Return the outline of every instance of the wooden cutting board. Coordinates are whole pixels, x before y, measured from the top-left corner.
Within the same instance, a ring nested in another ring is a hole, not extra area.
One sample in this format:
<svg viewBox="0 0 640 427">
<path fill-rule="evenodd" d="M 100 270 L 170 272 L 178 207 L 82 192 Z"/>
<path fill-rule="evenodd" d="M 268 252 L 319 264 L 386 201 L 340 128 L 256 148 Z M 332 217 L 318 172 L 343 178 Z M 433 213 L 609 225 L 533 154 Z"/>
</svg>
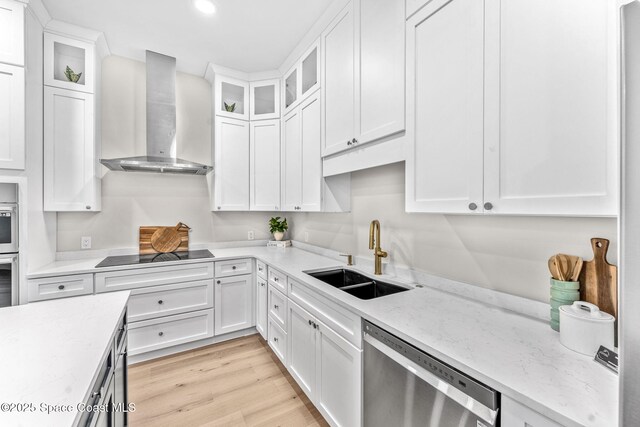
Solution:
<svg viewBox="0 0 640 427">
<path fill-rule="evenodd" d="M 617 267 L 608 263 L 606 259 L 607 252 L 609 245 L 609 240 L 601 238 L 592 238 L 591 242 L 594 254 L 593 260 L 584 262 L 583 268 L 580 275 L 580 296 L 581 300 L 589 302 L 598 306 L 601 311 L 611 314 L 617 319 Z"/>
<path fill-rule="evenodd" d="M 141 226 L 139 229 L 139 252 L 141 255 L 161 253 L 154 248 L 151 242 L 153 234 L 157 231 L 162 231 L 165 229 L 175 229 L 175 226 L 168 227 L 160 226 Z M 178 232 L 180 239 L 180 243 L 174 252 L 185 252 L 189 250 L 189 229 L 178 230 Z"/>
</svg>

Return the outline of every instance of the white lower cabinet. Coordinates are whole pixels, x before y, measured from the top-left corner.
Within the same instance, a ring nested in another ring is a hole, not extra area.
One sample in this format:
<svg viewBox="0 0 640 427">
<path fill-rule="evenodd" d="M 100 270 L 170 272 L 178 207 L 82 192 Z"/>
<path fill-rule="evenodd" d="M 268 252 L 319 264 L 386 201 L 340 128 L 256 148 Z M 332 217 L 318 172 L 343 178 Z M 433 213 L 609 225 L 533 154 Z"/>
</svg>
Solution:
<svg viewBox="0 0 640 427">
<path fill-rule="evenodd" d="M 288 361 L 287 366 L 291 374 L 330 424 L 336 426 L 361 426 L 361 400 L 362 396 L 361 377 L 362 351 L 351 344 L 311 314 L 293 302 L 289 301 L 287 338 L 288 346 Z"/>
<path fill-rule="evenodd" d="M 268 314 L 273 320 L 277 322 L 279 326 L 285 330 L 287 330 L 287 314 L 288 298 L 275 288 L 270 285 L 268 289 Z"/>
<path fill-rule="evenodd" d="M 507 427 L 562 427 L 562 425 L 538 413 L 505 395 L 502 395 L 501 400 L 501 425 Z"/>
<path fill-rule="evenodd" d="M 128 329 L 129 355 L 135 355 L 202 339 L 213 337 L 214 333 L 213 322 L 214 324 L 213 313 L 212 309 L 199 311 L 164 317 L 129 324 Z"/>
<path fill-rule="evenodd" d="M 182 283 L 148 288 L 144 288 L 132 291 L 128 306 L 128 318 L 129 322 L 134 322 L 159 317 L 206 309 L 213 308 L 213 280 L 205 280 L 196 282 Z"/>
<path fill-rule="evenodd" d="M 253 316 L 254 312 L 253 307 L 254 290 L 252 277 L 251 273 L 246 275 L 227 277 L 216 279 L 215 284 L 215 334 L 220 335 L 252 327 L 254 324 Z"/>
<path fill-rule="evenodd" d="M 256 298 L 256 329 L 266 341 L 268 338 L 267 312 L 268 298 L 268 287 L 267 282 L 263 277 L 258 276 L 256 281 L 257 285 L 256 290 L 257 295 Z"/>
<path fill-rule="evenodd" d="M 268 327 L 269 345 L 272 349 L 276 355 L 285 366 L 287 365 L 287 334 L 274 320 L 269 317 L 268 322 Z"/>
<path fill-rule="evenodd" d="M 41 301 L 83 295 L 89 295 L 93 293 L 94 285 L 92 274 L 82 274 L 78 275 L 61 276 L 46 278 L 28 279 L 28 298 L 29 302 Z"/>
</svg>

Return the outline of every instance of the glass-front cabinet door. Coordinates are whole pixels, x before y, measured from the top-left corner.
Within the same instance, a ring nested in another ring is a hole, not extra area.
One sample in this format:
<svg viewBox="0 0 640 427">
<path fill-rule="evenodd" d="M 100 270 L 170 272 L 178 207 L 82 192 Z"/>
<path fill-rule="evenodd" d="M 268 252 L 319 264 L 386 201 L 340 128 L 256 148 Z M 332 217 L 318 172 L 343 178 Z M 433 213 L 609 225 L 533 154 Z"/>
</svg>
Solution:
<svg viewBox="0 0 640 427">
<path fill-rule="evenodd" d="M 94 65 L 95 61 L 93 44 L 55 34 L 44 32 L 44 85 L 88 93 L 94 93 Z"/>
<path fill-rule="evenodd" d="M 276 119 L 280 117 L 280 79 L 273 79 L 254 82 L 250 82 L 250 103 L 251 109 L 250 116 L 250 120 L 257 120 Z"/>
<path fill-rule="evenodd" d="M 320 44 L 318 40 L 308 49 L 285 75 L 283 81 L 283 104 L 284 114 L 286 114 L 312 94 L 320 87 Z"/>
<path fill-rule="evenodd" d="M 249 120 L 249 107 L 250 103 L 249 98 L 249 83 L 244 81 L 220 75 L 216 75 L 215 102 L 215 114 L 218 116 L 245 120 Z"/>
</svg>

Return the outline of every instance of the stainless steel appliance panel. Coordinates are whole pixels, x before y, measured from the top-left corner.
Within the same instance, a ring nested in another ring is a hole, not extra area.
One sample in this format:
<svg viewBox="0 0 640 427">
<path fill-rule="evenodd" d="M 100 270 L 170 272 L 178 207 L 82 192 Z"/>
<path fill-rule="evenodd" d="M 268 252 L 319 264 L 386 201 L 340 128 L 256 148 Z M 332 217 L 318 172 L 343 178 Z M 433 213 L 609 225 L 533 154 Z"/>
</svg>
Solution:
<svg viewBox="0 0 640 427">
<path fill-rule="evenodd" d="M 17 204 L 0 204 L 0 253 L 13 253 L 18 252 L 18 219 Z"/>
</svg>

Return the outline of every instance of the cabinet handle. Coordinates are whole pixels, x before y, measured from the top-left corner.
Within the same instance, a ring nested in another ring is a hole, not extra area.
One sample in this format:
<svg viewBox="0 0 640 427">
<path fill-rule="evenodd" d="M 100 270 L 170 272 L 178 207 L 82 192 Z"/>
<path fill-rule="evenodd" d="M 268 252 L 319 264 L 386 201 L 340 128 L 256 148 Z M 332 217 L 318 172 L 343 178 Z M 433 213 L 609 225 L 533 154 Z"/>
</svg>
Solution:
<svg viewBox="0 0 640 427">
<path fill-rule="evenodd" d="M 159 332 L 158 336 L 159 335 L 161 337 L 165 334 L 163 332 Z"/>
<path fill-rule="evenodd" d="M 477 204 L 475 203 L 470 203 L 468 206 L 469 209 L 473 211 L 477 209 Z"/>
<path fill-rule="evenodd" d="M 99 391 L 95 392 L 94 391 L 91 395 L 91 398 L 96 398 L 101 397 L 101 392 Z"/>
<path fill-rule="evenodd" d="M 273 340 L 274 342 L 278 342 L 278 338 L 276 337 L 274 337 Z"/>
<path fill-rule="evenodd" d="M 216 283 L 218 284 L 221 284 L 221 281 L 219 280 L 218 279 Z"/>
<path fill-rule="evenodd" d="M 158 303 L 160 305 L 162 305 L 164 303 L 163 300 L 159 300 Z"/>
<path fill-rule="evenodd" d="M 279 210 L 279 207 L 277 206 L 275 206 L 275 210 Z"/>
<path fill-rule="evenodd" d="M 236 270 L 238 268 L 235 266 L 236 265 L 232 266 L 232 270 Z"/>
<path fill-rule="evenodd" d="M 278 310 L 279 308 L 279 306 L 278 305 L 274 305 L 274 309 Z"/>
<path fill-rule="evenodd" d="M 221 206 L 218 206 L 217 209 L 220 210 L 221 210 Z"/>
<path fill-rule="evenodd" d="M 87 205 L 86 208 L 88 210 L 92 209 L 91 208 L 91 206 Z"/>
<path fill-rule="evenodd" d="M 279 282 L 279 278 L 278 277 L 274 277 L 273 279 L 275 282 Z"/>
<path fill-rule="evenodd" d="M 59 285 L 58 288 L 59 290 L 63 290 L 65 289 L 65 285 Z"/>
<path fill-rule="evenodd" d="M 352 144 L 352 143 L 349 139 L 347 142 L 348 147 L 349 146 L 353 145 Z"/>
<path fill-rule="evenodd" d="M 308 320 L 309 325 L 313 325 L 313 322 L 310 320 Z"/>
<path fill-rule="evenodd" d="M 263 283 L 261 283 L 261 286 L 263 287 L 266 285 Z"/>
<path fill-rule="evenodd" d="M 352 144 L 357 144 L 358 142 L 359 141 L 355 138 L 352 139 Z"/>
<path fill-rule="evenodd" d="M 493 206 L 492 203 L 488 202 L 487 201 L 484 205 L 484 209 L 487 210 L 492 210 Z"/>
<path fill-rule="evenodd" d="M 262 269 L 264 268 L 260 267 L 257 269 L 261 272 L 264 270 Z"/>
</svg>

